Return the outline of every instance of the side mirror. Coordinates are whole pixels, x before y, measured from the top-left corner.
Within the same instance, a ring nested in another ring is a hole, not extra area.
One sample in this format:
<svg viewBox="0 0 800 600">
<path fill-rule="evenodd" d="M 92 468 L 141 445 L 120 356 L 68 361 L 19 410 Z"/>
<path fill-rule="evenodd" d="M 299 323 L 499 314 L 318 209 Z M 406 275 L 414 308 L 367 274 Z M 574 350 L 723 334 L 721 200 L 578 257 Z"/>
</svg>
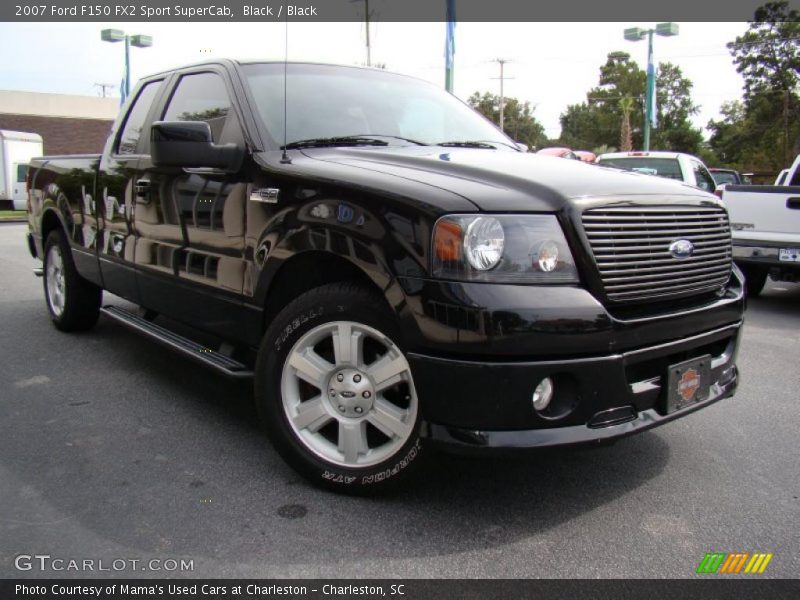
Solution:
<svg viewBox="0 0 800 600">
<path fill-rule="evenodd" d="M 221 145 L 214 144 L 209 124 L 203 121 L 177 121 L 173 122 L 159 121 L 151 125 L 151 153 L 153 164 L 158 167 L 213 168 L 234 172 L 240 168 L 244 154 L 243 149 L 232 143 Z"/>
<path fill-rule="evenodd" d="M 530 150 L 528 145 L 520 142 L 515 142 L 518 149 L 526 153 Z"/>
</svg>

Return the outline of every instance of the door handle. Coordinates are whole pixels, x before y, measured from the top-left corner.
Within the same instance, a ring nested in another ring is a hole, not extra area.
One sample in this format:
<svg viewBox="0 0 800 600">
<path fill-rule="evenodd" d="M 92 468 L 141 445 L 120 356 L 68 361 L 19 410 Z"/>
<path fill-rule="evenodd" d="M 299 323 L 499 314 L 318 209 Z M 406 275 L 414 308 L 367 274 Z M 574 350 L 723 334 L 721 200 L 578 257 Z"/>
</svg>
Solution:
<svg viewBox="0 0 800 600">
<path fill-rule="evenodd" d="M 786 202 L 786 206 L 789 210 L 790 209 L 800 210 L 800 197 L 791 197 L 793 198 L 788 198 Z"/>
<path fill-rule="evenodd" d="M 151 185 L 151 181 L 147 179 L 140 179 L 135 182 L 135 192 L 137 197 L 145 197 L 150 190 Z"/>
</svg>

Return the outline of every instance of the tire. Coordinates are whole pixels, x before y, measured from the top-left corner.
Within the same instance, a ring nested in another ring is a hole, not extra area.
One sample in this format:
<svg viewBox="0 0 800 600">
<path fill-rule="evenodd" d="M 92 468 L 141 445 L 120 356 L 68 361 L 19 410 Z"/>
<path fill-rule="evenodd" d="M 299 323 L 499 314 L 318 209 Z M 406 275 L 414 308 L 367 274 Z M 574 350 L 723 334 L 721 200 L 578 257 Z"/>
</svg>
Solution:
<svg viewBox="0 0 800 600">
<path fill-rule="evenodd" d="M 91 329 L 97 322 L 102 299 L 102 289 L 79 275 L 75 266 L 69 245 L 62 230 L 54 230 L 48 236 L 45 243 L 43 287 L 47 306 L 51 318 L 56 328 L 66 332 L 83 331 Z"/>
<path fill-rule="evenodd" d="M 397 324 L 379 296 L 359 286 L 345 283 L 335 283 L 316 288 L 298 297 L 282 310 L 265 333 L 256 362 L 255 391 L 257 408 L 276 450 L 293 468 L 315 485 L 346 494 L 374 494 L 397 488 L 419 468 L 422 450 L 419 403 L 408 362 L 398 343 L 400 338 Z M 346 345 L 337 342 L 349 339 Z"/>
<path fill-rule="evenodd" d="M 745 284 L 748 297 L 756 297 L 760 295 L 765 286 L 768 274 L 768 269 L 750 265 L 740 265 L 741 268 L 745 276 Z"/>
</svg>

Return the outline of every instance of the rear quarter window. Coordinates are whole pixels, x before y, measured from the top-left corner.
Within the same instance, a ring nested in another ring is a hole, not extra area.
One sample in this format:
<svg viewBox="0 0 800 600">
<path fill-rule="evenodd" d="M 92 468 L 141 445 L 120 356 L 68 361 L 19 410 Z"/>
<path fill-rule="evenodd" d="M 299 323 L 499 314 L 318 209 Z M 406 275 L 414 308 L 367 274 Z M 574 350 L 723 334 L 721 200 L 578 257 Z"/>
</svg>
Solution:
<svg viewBox="0 0 800 600">
<path fill-rule="evenodd" d="M 696 161 L 691 161 L 696 187 L 706 191 L 713 192 L 716 186 L 716 184 L 713 178 L 706 168 L 700 163 Z"/>
<path fill-rule="evenodd" d="M 157 96 L 162 84 L 161 80 L 148 83 L 140 90 L 136 98 L 127 115 L 126 120 L 119 138 L 117 150 L 117 154 L 136 154 L 138 150 L 146 119 L 154 100 Z"/>
</svg>

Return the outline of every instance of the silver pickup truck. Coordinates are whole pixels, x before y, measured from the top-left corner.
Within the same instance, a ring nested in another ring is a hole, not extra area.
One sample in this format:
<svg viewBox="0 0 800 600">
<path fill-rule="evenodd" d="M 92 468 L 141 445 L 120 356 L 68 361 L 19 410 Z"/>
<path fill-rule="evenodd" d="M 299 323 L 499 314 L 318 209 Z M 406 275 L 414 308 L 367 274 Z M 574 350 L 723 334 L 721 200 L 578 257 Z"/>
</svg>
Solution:
<svg viewBox="0 0 800 600">
<path fill-rule="evenodd" d="M 784 180 L 785 185 L 729 185 L 724 189 L 722 198 L 728 209 L 732 231 L 734 260 L 745 273 L 749 295 L 756 296 L 762 291 L 768 276 L 776 281 L 800 282 L 800 155 L 798 155 Z"/>
</svg>

